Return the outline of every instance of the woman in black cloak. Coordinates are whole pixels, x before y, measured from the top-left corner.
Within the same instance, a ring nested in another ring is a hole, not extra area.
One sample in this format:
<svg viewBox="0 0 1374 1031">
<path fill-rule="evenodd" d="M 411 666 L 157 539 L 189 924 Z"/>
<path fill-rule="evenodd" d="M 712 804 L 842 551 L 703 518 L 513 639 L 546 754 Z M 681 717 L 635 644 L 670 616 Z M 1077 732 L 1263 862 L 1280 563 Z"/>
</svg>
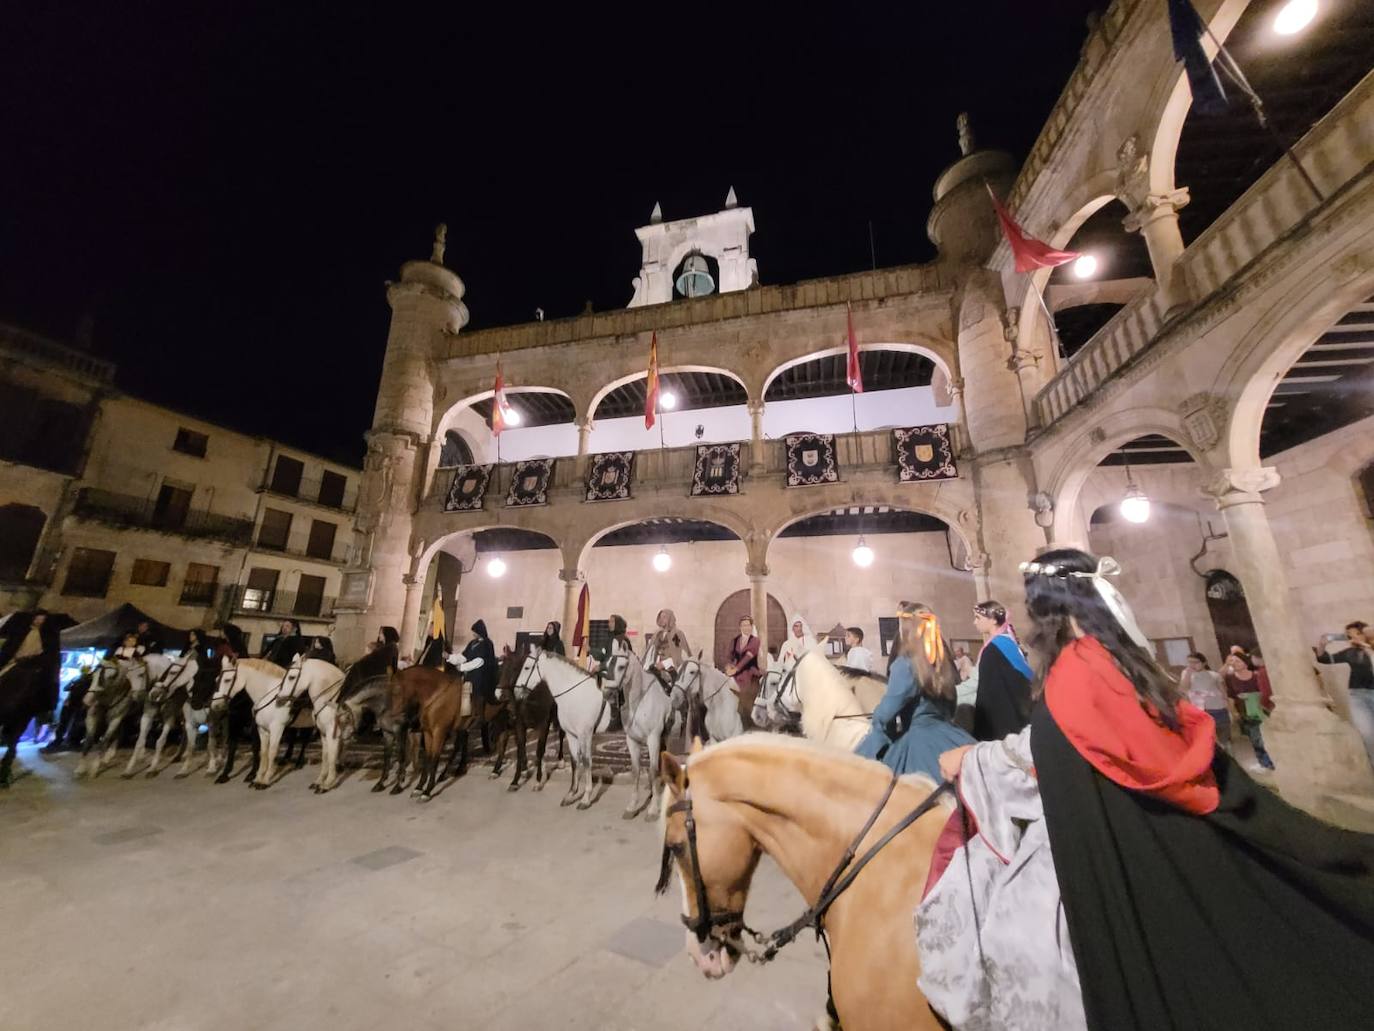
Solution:
<svg viewBox="0 0 1374 1031">
<path fill-rule="evenodd" d="M 1289 1031 L 1306 1028 L 1364 1031 L 1374 1023 L 1374 837 L 1327 825 L 1258 786 L 1230 756 L 1216 748 L 1212 720 L 1187 702 L 1177 685 L 1157 664 L 1129 608 L 1105 577 L 1118 571 L 1114 562 L 1061 548 L 1022 566 L 1033 629 L 1029 642 L 1041 661 L 1037 689 L 1043 696 L 1032 718 L 1030 735 L 1034 766 L 1089 1028 L 1098 1031 Z"/>
</svg>

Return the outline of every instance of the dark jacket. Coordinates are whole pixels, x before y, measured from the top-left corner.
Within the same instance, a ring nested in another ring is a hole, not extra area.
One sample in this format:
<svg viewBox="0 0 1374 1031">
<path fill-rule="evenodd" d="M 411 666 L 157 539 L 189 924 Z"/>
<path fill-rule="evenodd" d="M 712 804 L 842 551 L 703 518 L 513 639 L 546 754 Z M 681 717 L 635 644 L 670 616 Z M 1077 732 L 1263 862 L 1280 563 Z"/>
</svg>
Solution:
<svg viewBox="0 0 1374 1031">
<path fill-rule="evenodd" d="M 551 624 L 553 628 L 552 634 L 545 633 L 540 640 L 539 647 L 543 650 L 552 651 L 560 655 L 566 655 L 565 645 L 561 638 L 561 624 L 555 621 Z"/>
<path fill-rule="evenodd" d="M 494 701 L 499 677 L 499 670 L 494 646 L 487 636 L 487 631 L 483 620 L 478 620 L 471 626 L 475 637 L 467 643 L 462 653 L 465 661 L 478 657 L 484 659 L 481 667 L 467 674 L 468 680 L 473 686 L 474 692 L 483 697 L 488 702 Z"/>
<path fill-rule="evenodd" d="M 1324 653 L 1317 656 L 1319 663 L 1328 664 L 1342 663 L 1350 666 L 1349 690 L 1365 690 L 1374 689 L 1374 665 L 1368 652 L 1361 648 L 1352 646 L 1333 655 Z"/>
<path fill-rule="evenodd" d="M 39 631 L 39 638 L 42 649 L 38 655 L 30 656 L 18 663 L 11 674 L 22 673 L 39 678 L 44 686 L 39 701 L 40 713 L 49 712 L 56 707 L 59 691 L 60 659 L 60 634 L 50 615 Z M 4 643 L 0 647 L 0 669 L 7 665 L 20 648 L 32 627 L 36 613 L 18 613 L 8 620 L 3 629 Z"/>
</svg>

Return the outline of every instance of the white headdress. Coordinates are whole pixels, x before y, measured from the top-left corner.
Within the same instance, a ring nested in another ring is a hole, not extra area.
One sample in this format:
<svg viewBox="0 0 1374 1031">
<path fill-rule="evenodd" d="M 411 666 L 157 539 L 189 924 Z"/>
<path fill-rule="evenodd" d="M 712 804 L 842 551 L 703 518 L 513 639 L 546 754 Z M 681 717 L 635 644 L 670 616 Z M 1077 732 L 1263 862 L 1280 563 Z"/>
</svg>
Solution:
<svg viewBox="0 0 1374 1031">
<path fill-rule="evenodd" d="M 1021 563 L 1020 570 L 1023 574 L 1083 578 L 1089 578 L 1104 604 L 1127 635 L 1134 643 L 1148 653 L 1152 653 L 1152 648 L 1148 639 L 1140 628 L 1130 607 L 1123 595 L 1105 578 L 1119 575 L 1122 571 L 1118 562 L 1110 556 L 1101 557 L 1094 572 L 1087 573 L 1068 570 L 1050 563 L 1044 564 L 1034 561 Z"/>
</svg>

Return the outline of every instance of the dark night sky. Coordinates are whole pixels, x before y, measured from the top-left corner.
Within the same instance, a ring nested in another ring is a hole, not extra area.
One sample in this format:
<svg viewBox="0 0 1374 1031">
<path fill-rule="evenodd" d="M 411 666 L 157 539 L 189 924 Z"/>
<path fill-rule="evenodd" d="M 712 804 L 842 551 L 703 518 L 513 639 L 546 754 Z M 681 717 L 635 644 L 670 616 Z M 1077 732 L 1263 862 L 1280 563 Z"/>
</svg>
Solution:
<svg viewBox="0 0 1374 1031">
<path fill-rule="evenodd" d="M 667 220 L 717 210 L 732 183 L 758 222 L 752 245 L 764 283 L 782 283 L 868 267 L 868 220 L 873 221 L 882 266 L 931 258 L 924 230 L 934 176 L 956 157 L 955 114 L 970 110 L 980 144 L 1025 154 L 1075 63 L 1095 1 L 915 3 L 876 19 L 849 5 L 823 21 L 795 6 L 752 21 L 728 6 L 663 5 L 661 16 L 633 8 L 613 17 L 589 4 L 492 16 L 491 5 L 449 4 L 433 15 L 408 5 L 123 2 L 31 4 L 10 11 L 0 48 L 0 318 L 70 341 L 84 312 L 95 316 L 95 351 L 119 362 L 118 384 L 141 396 L 345 460 L 360 460 L 390 316 L 382 288 L 405 260 L 427 256 L 433 223 L 449 222 L 448 264 L 465 279 L 473 329 L 530 320 L 537 305 L 553 317 L 624 306 L 640 259 L 633 231 L 660 200 Z"/>
</svg>

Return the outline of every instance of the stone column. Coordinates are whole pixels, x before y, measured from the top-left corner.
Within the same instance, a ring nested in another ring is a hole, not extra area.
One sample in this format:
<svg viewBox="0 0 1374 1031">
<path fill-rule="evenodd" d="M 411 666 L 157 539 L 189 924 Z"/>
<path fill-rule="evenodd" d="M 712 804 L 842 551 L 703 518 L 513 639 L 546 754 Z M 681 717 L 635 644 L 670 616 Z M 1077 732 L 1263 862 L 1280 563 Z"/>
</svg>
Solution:
<svg viewBox="0 0 1374 1031">
<path fill-rule="evenodd" d="M 768 569 L 766 565 L 760 565 L 750 562 L 745 568 L 750 581 L 751 615 L 754 621 L 756 633 L 760 641 L 760 652 L 758 658 L 759 669 L 766 671 L 768 664 L 768 598 L 767 585 Z"/>
<path fill-rule="evenodd" d="M 404 657 L 413 655 L 418 645 L 417 638 L 417 630 L 424 585 L 424 576 L 422 572 L 417 575 L 412 565 L 412 572 L 402 578 L 404 589 L 404 604 L 401 624 L 398 629 L 400 637 L 399 654 Z"/>
<path fill-rule="evenodd" d="M 952 405 L 955 409 L 951 431 L 954 452 L 956 456 L 962 455 L 969 447 L 969 435 L 963 401 L 964 395 L 964 381 L 960 379 L 951 379 L 948 383 L 948 390 Z"/>
<path fill-rule="evenodd" d="M 1032 428 L 1038 426 L 1038 414 L 1034 405 L 1034 399 L 1040 387 L 1039 356 L 1025 350 L 1013 344 L 1012 356 L 1007 360 L 1007 368 L 1016 376 L 1022 413 L 1027 427 Z"/>
<path fill-rule="evenodd" d="M 1131 207 L 1131 212 L 1122 222 L 1128 232 L 1141 232 L 1144 237 L 1157 284 L 1165 301 L 1167 311 L 1189 302 L 1187 284 L 1179 277 L 1174 276 L 1175 266 L 1184 249 L 1177 212 L 1188 203 L 1189 193 L 1185 187 L 1165 194 L 1148 194 Z"/>
<path fill-rule="evenodd" d="M 1224 515 L 1237 573 L 1244 587 L 1273 690 L 1275 711 L 1264 727 L 1265 744 L 1275 760 L 1275 782 L 1288 801 L 1329 819 L 1340 820 L 1339 803 L 1331 804 L 1332 796 L 1353 795 L 1374 798 L 1374 776 L 1355 728 L 1331 711 L 1319 681 L 1310 644 L 1305 641 L 1294 613 L 1284 564 L 1267 517 L 1261 492 L 1279 484 L 1278 472 L 1271 468 L 1222 471 L 1206 489 Z"/>
<path fill-rule="evenodd" d="M 579 477 L 585 476 L 589 449 L 589 440 L 593 425 L 592 416 L 578 416 L 574 421 L 578 434 L 578 448 L 575 468 Z"/>
<path fill-rule="evenodd" d="M 761 399 L 750 399 L 747 403 L 747 408 L 751 418 L 751 447 L 749 471 L 750 475 L 761 475 L 764 471 L 764 442 L 763 419 L 765 408 L 765 402 Z"/>
<path fill-rule="evenodd" d="M 1031 503 L 1034 492 L 1034 471 L 1026 448 L 1009 448 L 980 454 L 972 465 L 978 517 L 977 536 L 980 564 L 974 578 L 981 593 L 979 600 L 995 599 L 1005 606 L 1015 622 L 1023 626 L 1026 622 L 1023 575 L 1019 571 L 1020 564 L 1033 558 L 1045 545 L 1045 532 L 1036 522 Z"/>
<path fill-rule="evenodd" d="M 564 594 L 562 616 L 562 637 L 571 657 L 572 651 L 573 629 L 576 623 L 578 603 L 581 589 L 585 578 L 583 572 L 576 568 L 565 568 L 559 571 L 559 578 L 564 582 Z"/>
</svg>

